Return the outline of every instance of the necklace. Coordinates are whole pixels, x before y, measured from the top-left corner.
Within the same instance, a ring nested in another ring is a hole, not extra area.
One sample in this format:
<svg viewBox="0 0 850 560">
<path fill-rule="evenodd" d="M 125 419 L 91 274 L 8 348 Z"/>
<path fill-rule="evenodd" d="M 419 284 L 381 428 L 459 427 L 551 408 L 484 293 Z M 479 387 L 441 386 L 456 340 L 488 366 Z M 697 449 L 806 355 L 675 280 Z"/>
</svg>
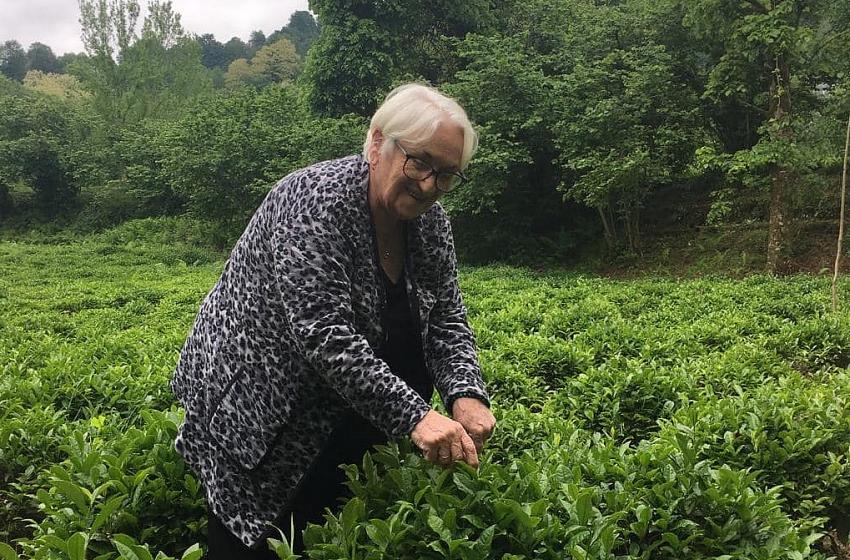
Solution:
<svg viewBox="0 0 850 560">
<path fill-rule="evenodd" d="M 390 241 L 391 237 L 384 237 L 376 235 L 378 245 L 380 254 L 383 260 L 389 260 L 393 253 L 388 249 L 386 247 L 391 245 Z M 406 226 L 402 224 L 402 228 L 399 233 L 403 236 L 406 231 Z"/>
</svg>

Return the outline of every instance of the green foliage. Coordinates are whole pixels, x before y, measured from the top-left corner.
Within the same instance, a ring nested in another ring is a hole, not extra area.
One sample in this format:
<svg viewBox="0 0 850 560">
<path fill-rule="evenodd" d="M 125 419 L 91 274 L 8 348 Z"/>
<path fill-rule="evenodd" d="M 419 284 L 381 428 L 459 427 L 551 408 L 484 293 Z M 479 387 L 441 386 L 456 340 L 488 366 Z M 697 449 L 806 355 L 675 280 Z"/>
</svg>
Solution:
<svg viewBox="0 0 850 560">
<path fill-rule="evenodd" d="M 88 96 L 82 88 L 78 80 L 73 76 L 65 74 L 46 74 L 38 70 L 30 70 L 25 77 L 23 83 L 26 88 L 50 95 L 69 101 L 78 102 Z"/>
<path fill-rule="evenodd" d="M 211 89 L 211 80 L 200 63 L 200 50 L 194 42 L 184 37 L 173 39 L 174 44 L 170 45 L 166 42 L 168 38 L 149 34 L 132 45 L 122 56 L 121 69 L 122 79 L 129 81 L 129 85 L 123 87 L 129 89 L 117 107 L 119 122 L 124 123 L 139 122 L 146 118 L 161 119 L 174 118 L 182 114 L 185 107 L 201 94 Z"/>
<path fill-rule="evenodd" d="M 22 81 L 27 71 L 27 58 L 26 53 L 20 43 L 14 40 L 9 40 L 4 42 L 0 49 L 0 74 L 10 79 L 20 82 Z"/>
<path fill-rule="evenodd" d="M 300 69 L 300 60 L 292 43 L 287 39 L 282 37 L 275 42 L 261 47 L 250 61 L 239 59 L 230 64 L 225 79 L 226 84 L 231 88 L 246 85 L 261 87 L 271 84 L 290 84 Z"/>
<path fill-rule="evenodd" d="M 652 190 L 683 178 L 695 146 L 706 134 L 695 108 L 697 96 L 691 84 L 682 80 L 678 46 L 665 47 L 646 20 L 652 17 L 667 25 L 674 15 L 657 15 L 649 6 L 605 6 L 583 1 L 556 3 L 541 0 L 520 5 L 508 4 L 505 34 L 469 35 L 458 45 L 463 67 L 445 88 L 466 104 L 473 119 L 482 126 L 481 168 L 470 171 L 475 180 L 468 191 L 448 201 L 449 209 L 463 221 L 485 212 L 490 221 L 502 222 L 497 229 L 548 235 L 570 215 L 575 222 L 576 211 L 563 206 L 562 197 L 598 210 L 609 246 L 618 244 L 618 221 L 632 249 L 639 247 L 639 212 Z M 569 251 L 575 242 L 561 230 L 557 241 Z M 588 238 L 596 233 L 580 220 Z M 478 238 L 486 238 L 487 232 L 476 232 Z"/>
<path fill-rule="evenodd" d="M 69 444 L 62 447 L 68 458 L 61 463 L 51 466 L 43 476 L 43 488 L 37 492 L 42 517 L 28 546 L 35 557 L 52 548 L 57 539 L 68 539 L 80 534 L 84 536 L 90 550 L 101 555 L 113 549 L 110 537 L 118 533 L 133 532 L 148 545 L 167 550 L 183 550 L 197 537 L 201 527 L 200 522 L 185 524 L 162 513 L 175 508 L 200 515 L 204 505 L 203 489 L 193 478 L 173 448 L 173 438 L 182 419 L 175 409 L 165 413 L 144 410 L 139 414 L 145 423 L 139 428 L 126 428 L 119 419 L 117 429 L 109 424 L 106 416 L 93 417 L 87 430 L 77 429 L 69 436 Z"/>
<path fill-rule="evenodd" d="M 242 58 L 249 58 L 253 54 L 249 45 L 248 45 L 238 37 L 233 37 L 223 45 L 224 57 L 228 62 Z"/>
<path fill-rule="evenodd" d="M 84 0 L 80 5 L 85 54 L 57 59 L 87 91 L 72 95 L 74 141 L 65 156 L 68 180 L 55 180 L 66 192 L 81 191 L 76 223 L 94 230 L 136 217 L 190 212 L 218 218 L 222 237 L 234 236 L 269 186 L 295 166 L 360 150 L 357 135 L 385 93 L 395 85 L 412 80 L 429 81 L 461 101 L 480 131 L 480 149 L 467 172 L 473 181 L 443 200 L 453 219 L 464 258 L 471 262 L 568 263 L 588 253 L 628 260 L 643 252 L 642 229 L 664 224 L 652 207 L 699 185 L 714 206 L 703 212 L 704 199 L 679 205 L 688 224 L 762 220 L 770 202 L 767 194 L 782 169 L 791 186 L 782 197 L 794 217 L 830 220 L 836 212 L 835 175 L 839 172 L 843 124 L 850 109 L 850 63 L 842 50 L 850 19 L 842 2 L 629 0 L 621 3 L 568 0 L 433 2 L 402 0 L 378 3 L 324 0 L 310 4 L 323 26 L 307 11 L 294 12 L 288 23 L 267 37 L 257 31 L 248 43 L 235 37 L 223 44 L 210 34 L 188 39 L 170 2 L 151 1 L 145 21 L 139 1 Z M 29 219 L 28 189 L 7 178 L 0 186 L 0 209 L 22 223 Z M 33 43 L 28 65 L 51 66 L 49 47 Z M 69 216 L 78 210 L 68 197 L 54 206 Z M 50 91 L 75 89 L 53 79 L 40 87 Z M 9 42 L 0 59 L 10 61 L 21 48 Z M 253 100 L 268 97 L 286 104 L 275 110 Z M 202 145 L 208 129 L 216 131 L 210 146 Z M 284 96 L 276 89 L 281 83 L 295 87 Z M 45 139 L 49 145 L 65 146 L 63 138 Z M 236 91 L 212 95 L 227 84 Z M 241 92 L 240 86 L 272 91 Z"/>
<path fill-rule="evenodd" d="M 570 74 L 559 80 L 556 98 L 558 119 L 555 130 L 555 141 L 560 150 L 559 160 L 566 171 L 565 175 L 576 181 L 560 186 L 568 196 L 593 207 L 613 205 L 625 213 L 639 207 L 654 187 L 671 182 L 680 176 L 690 156 L 698 129 L 693 109 L 695 98 L 687 88 L 677 84 L 673 71 L 673 59 L 662 46 L 649 44 L 622 50 L 613 50 L 605 56 L 587 63 L 579 63 Z"/>
<path fill-rule="evenodd" d="M 129 199 L 126 205 L 116 205 L 112 213 L 105 208 L 94 209 L 92 213 L 108 225 L 113 225 L 134 217 L 162 214 L 170 215 L 179 213 L 184 209 L 185 198 L 176 192 L 166 174 L 165 167 L 166 158 L 174 148 L 170 140 L 172 132 L 178 125 L 168 121 L 144 121 L 137 127 L 122 130 L 114 141 L 115 150 L 114 154 L 122 171 L 117 179 L 103 177 L 98 193 L 105 191 L 102 201 L 106 204 L 112 201 L 120 200 L 119 193 L 124 193 Z"/>
<path fill-rule="evenodd" d="M 526 255 L 527 262 L 540 260 L 543 252 L 553 254 L 563 261 L 569 257 L 582 234 L 570 233 L 582 229 L 584 236 L 593 236 L 592 228 L 572 228 L 570 222 L 588 225 L 564 208 L 561 194 L 556 191 L 557 170 L 553 163 L 556 152 L 552 143 L 552 118 L 548 107 L 551 96 L 551 81 L 545 74 L 543 57 L 525 47 L 519 37 L 498 35 L 470 35 L 458 44 L 458 52 L 466 67 L 456 73 L 454 82 L 445 86 L 446 92 L 457 97 L 467 109 L 470 116 L 479 126 L 480 148 L 468 171 L 472 181 L 468 186 L 445 198 L 445 205 L 457 223 L 455 230 L 462 241 L 459 246 L 470 249 L 465 256 L 480 263 L 499 259 L 509 255 Z"/>
<path fill-rule="evenodd" d="M 136 27 L 140 9 L 137 0 L 123 0 L 111 3 L 107 8 L 106 0 L 83 0 L 80 5 L 83 40 L 88 57 L 74 61 L 71 70 L 93 95 L 93 106 L 111 127 L 121 127 L 136 123 L 146 118 L 172 118 L 196 97 L 211 88 L 211 81 L 201 63 L 202 51 L 198 43 L 186 36 L 180 22 L 180 16 L 173 11 L 170 3 L 153 2 L 143 24 L 141 37 L 137 36 Z"/>
<path fill-rule="evenodd" d="M 29 94 L 21 91 L 7 95 L 0 94 L 0 184 L 8 186 L 20 181 L 33 190 L 38 208 L 49 216 L 54 216 L 73 201 L 79 189 L 72 179 L 73 159 L 71 153 L 74 142 L 71 120 L 63 104 L 45 96 Z"/>
<path fill-rule="evenodd" d="M 278 86 L 265 89 L 259 92 L 249 89 L 216 95 L 194 107 L 177 125 L 166 129 L 166 154 L 161 161 L 164 184 L 171 186 L 176 194 L 186 200 L 188 209 L 194 214 L 223 223 L 233 234 L 239 232 L 273 183 L 291 171 L 310 163 L 357 152 L 365 131 L 363 120 L 351 117 L 319 119 L 312 118 L 302 104 L 295 89 Z"/>
<path fill-rule="evenodd" d="M 181 341 L 181 327 L 169 334 L 165 325 L 192 319 L 180 310 L 181 305 L 195 308 L 204 294 L 194 288 L 168 293 L 157 276 L 166 266 L 184 270 L 183 281 L 196 277 L 196 269 L 211 272 L 214 267 L 190 268 L 185 264 L 221 260 L 222 256 L 188 245 L 187 240 L 201 240 L 204 233 L 174 221 L 157 226 L 146 221 L 76 246 L 54 246 L 37 258 L 30 243 L 3 244 L 0 296 L 2 323 L 0 410 L 0 540 L 28 535 L 30 540 L 19 545 L 28 557 L 49 558 L 84 539 L 89 553 L 114 551 L 115 533 L 126 532 L 150 546 L 174 553 L 203 538 L 204 493 L 172 448 L 181 412 L 171 407 L 172 397 L 165 381 Z M 46 259 L 56 263 L 41 273 L 30 297 L 8 297 L 13 275 Z M 62 279 L 75 279 L 59 299 L 44 298 L 37 292 Z M 138 267 L 139 276 L 130 291 L 124 277 L 128 267 Z M 194 511 L 192 520 L 169 514 L 177 503 L 180 510 Z M 13 312 L 20 305 L 33 305 L 26 316 Z M 142 339 L 151 343 L 143 349 L 135 345 Z M 171 274 L 177 288 L 180 274 Z M 98 261 L 97 273 L 89 266 Z"/>
<path fill-rule="evenodd" d="M 280 85 L 259 91 L 247 88 L 211 94 L 198 100 L 179 120 L 145 120 L 133 126 L 110 131 L 105 121 L 86 105 L 74 105 L 17 92 L 12 95 L 12 103 L 5 105 L 8 134 L 27 133 L 23 140 L 13 136 L 4 144 L 8 153 L 23 154 L 21 159 L 0 159 L 0 167 L 9 186 L 22 179 L 35 187 L 44 184 L 59 189 L 82 185 L 83 210 L 74 217 L 77 228 L 90 231 L 111 226 L 126 220 L 151 215 L 172 215 L 187 211 L 201 218 L 218 221 L 218 247 L 232 242 L 269 188 L 288 172 L 316 162 L 359 152 L 365 130 L 364 120 L 350 115 L 342 118 L 315 118 L 307 111 L 298 89 Z M 36 167 L 27 172 L 45 174 L 51 171 L 34 157 L 23 157 L 40 145 L 54 149 L 66 174 L 64 182 L 38 183 L 22 173 L 20 164 L 30 162 Z M 71 210 L 68 199 L 52 200 L 45 196 L 43 206 L 57 212 Z M 51 145 L 60 133 L 65 135 L 64 145 Z M 46 137 L 41 144 L 24 140 Z M 46 119 L 53 129 L 44 130 Z M 88 136 L 88 142 L 75 141 Z"/>
<path fill-rule="evenodd" d="M 825 558 L 815 543 L 829 527 L 829 517 L 850 507 L 848 483 L 850 319 L 830 313 L 828 282 L 819 278 L 672 281 L 660 279 L 621 282 L 564 274 L 537 275 L 518 269 L 489 267 L 463 270 L 461 280 L 498 424 L 477 472 L 463 465 L 445 471 L 424 462 L 405 439 L 367 454 L 359 465 L 345 466 L 353 498 L 306 532 L 307 558 L 374 557 L 413 558 L 562 558 L 565 550 L 576 558 Z M 219 273 L 225 255 L 202 250 L 209 226 L 183 219 L 136 220 L 106 232 L 53 245 L 40 244 L 35 236 L 0 245 L 0 536 L 25 558 L 199 558 L 206 520 L 203 490 L 172 448 L 181 415 L 168 388 L 169 375 L 199 303 Z M 291 533 L 283 526 L 280 537 L 267 543 L 282 558 L 291 558 Z"/>
<path fill-rule="evenodd" d="M 704 76 L 703 99 L 709 103 L 709 115 L 716 123 L 722 148 L 710 143 L 697 152 L 700 170 L 719 172 L 724 175 L 729 189 L 752 188 L 766 201 L 769 186 L 773 189 L 770 198 L 771 215 L 784 214 L 784 222 L 791 222 L 796 214 L 806 216 L 806 201 L 821 196 L 827 185 L 817 173 L 831 167 L 841 152 L 840 125 L 830 114 L 832 106 L 845 104 L 845 95 L 838 86 L 846 72 L 845 57 L 836 54 L 834 43 L 841 42 L 850 30 L 850 25 L 842 11 L 847 9 L 825 1 L 731 2 L 723 0 L 701 0 L 681 3 L 685 24 L 698 40 L 710 42 L 714 45 L 700 74 Z M 731 213 L 721 200 L 713 213 L 713 217 L 722 217 Z M 782 241 L 773 219 L 770 239 Z M 782 189 L 783 177 L 790 177 L 791 187 Z M 746 134 L 729 132 L 746 125 Z"/>
<path fill-rule="evenodd" d="M 535 162 L 533 154 L 545 149 L 546 136 L 542 126 L 547 84 L 533 57 L 524 52 L 517 40 L 509 37 L 468 36 L 459 46 L 460 55 L 471 60 L 470 64 L 456 75 L 457 80 L 447 90 L 469 108 L 470 117 L 481 125 L 481 149 L 470 172 L 473 187 L 448 199 L 448 207 L 456 214 L 478 214 L 485 211 L 494 212 L 505 206 L 504 198 L 515 197 L 524 182 L 516 181 L 517 177 L 528 173 Z"/>
<path fill-rule="evenodd" d="M 353 1 L 318 0 L 311 3 L 311 9 L 317 14 L 321 27 L 321 34 L 308 54 L 304 77 L 310 109 L 321 115 L 335 116 L 351 113 L 370 117 L 382 97 L 398 79 L 422 78 L 436 82 L 451 81 L 456 56 L 451 39 L 490 25 L 489 3 L 478 0 L 463 2 L 404 0 L 376 3 Z"/>
<path fill-rule="evenodd" d="M 320 115 L 337 116 L 352 113 L 365 117 L 371 115 L 377 106 L 380 93 L 389 89 L 391 75 L 387 70 L 392 64 L 391 52 L 394 40 L 388 32 L 381 29 L 375 21 L 351 16 L 344 18 L 340 17 L 332 22 L 322 20 L 322 32 L 308 53 L 304 71 L 304 80 L 307 85 L 307 96 L 310 109 Z"/>
<path fill-rule="evenodd" d="M 299 57 L 304 57 L 313 43 L 318 37 L 320 33 L 319 26 L 312 14 L 308 11 L 298 10 L 291 14 L 289 21 L 287 25 L 271 34 L 266 40 L 266 44 L 271 44 L 282 38 L 286 38 L 294 45 Z"/>
<path fill-rule="evenodd" d="M 27 65 L 28 71 L 36 70 L 46 73 L 60 73 L 61 69 L 58 60 L 52 50 L 49 46 L 39 42 L 33 42 L 27 50 Z"/>
<path fill-rule="evenodd" d="M 228 59 L 225 52 L 224 45 L 217 41 L 213 34 L 207 33 L 199 36 L 195 39 L 201 48 L 202 56 L 201 61 L 205 68 L 212 69 L 217 68 L 223 71 L 233 61 Z"/>
</svg>

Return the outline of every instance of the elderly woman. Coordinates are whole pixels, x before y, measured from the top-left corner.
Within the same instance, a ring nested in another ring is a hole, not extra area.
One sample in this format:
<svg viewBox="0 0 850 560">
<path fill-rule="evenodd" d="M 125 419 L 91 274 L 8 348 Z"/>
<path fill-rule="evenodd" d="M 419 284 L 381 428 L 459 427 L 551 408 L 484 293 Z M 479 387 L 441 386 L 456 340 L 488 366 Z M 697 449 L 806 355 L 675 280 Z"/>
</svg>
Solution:
<svg viewBox="0 0 850 560">
<path fill-rule="evenodd" d="M 289 528 L 292 517 L 297 528 L 295 547 L 300 548 L 300 530 L 309 522 L 321 522 L 323 511 L 344 495 L 342 463 L 359 462 L 370 446 L 408 436 L 429 461 L 446 467 L 459 460 L 477 466 L 478 454 L 495 426 L 458 286 L 455 252 L 449 222 L 437 199 L 466 181 L 462 172 L 477 148 L 477 137 L 462 107 L 431 87 L 408 83 L 391 92 L 373 117 L 361 155 L 319 163 L 286 176 L 270 191 L 235 246 L 216 285 L 204 299 L 173 376 L 172 390 L 187 411 L 174 446 L 204 484 L 210 509 L 208 558 L 267 558 L 265 543 L 275 527 Z M 452 418 L 441 415 L 429 406 L 435 386 Z"/>
</svg>

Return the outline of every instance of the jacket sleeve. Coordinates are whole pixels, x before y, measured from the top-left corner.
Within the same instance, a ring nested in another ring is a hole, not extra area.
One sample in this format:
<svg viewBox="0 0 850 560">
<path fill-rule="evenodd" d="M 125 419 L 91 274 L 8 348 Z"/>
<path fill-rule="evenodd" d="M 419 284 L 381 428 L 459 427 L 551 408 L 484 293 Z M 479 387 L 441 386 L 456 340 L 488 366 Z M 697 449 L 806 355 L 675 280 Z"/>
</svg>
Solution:
<svg viewBox="0 0 850 560">
<path fill-rule="evenodd" d="M 442 240 L 444 247 L 442 251 L 443 257 L 440 268 L 439 286 L 434 307 L 430 314 L 427 340 L 428 352 L 435 377 L 435 385 L 449 413 L 451 413 L 454 400 L 461 397 L 472 397 L 477 398 L 489 406 L 490 402 L 483 380 L 476 352 L 474 337 L 467 319 L 467 312 L 463 302 L 458 283 L 457 260 L 450 225 L 447 217 L 443 215 Z"/>
<path fill-rule="evenodd" d="M 307 215 L 301 215 L 276 229 L 274 236 L 275 266 L 279 282 L 284 311 L 300 351 L 314 369 L 350 406 L 391 438 L 407 436 L 431 407 L 408 384 L 392 373 L 387 364 L 376 356 L 365 337 L 355 330 L 351 297 L 352 265 L 346 239 L 334 225 Z"/>
</svg>

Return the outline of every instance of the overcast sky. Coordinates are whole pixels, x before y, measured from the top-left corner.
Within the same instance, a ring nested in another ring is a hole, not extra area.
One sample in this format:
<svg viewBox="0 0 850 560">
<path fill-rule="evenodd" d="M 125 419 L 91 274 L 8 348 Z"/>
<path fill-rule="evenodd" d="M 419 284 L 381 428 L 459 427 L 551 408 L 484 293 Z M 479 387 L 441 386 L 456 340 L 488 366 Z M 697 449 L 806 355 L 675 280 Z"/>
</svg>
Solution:
<svg viewBox="0 0 850 560">
<path fill-rule="evenodd" d="M 213 33 L 222 44 L 235 35 L 246 41 L 253 30 L 261 30 L 267 35 L 287 24 L 293 11 L 308 9 L 308 0 L 172 0 L 172 7 L 182 16 L 181 21 L 187 32 L 196 34 Z M 69 52 L 82 52 L 83 48 L 80 39 L 78 0 L 0 0 L 0 43 L 13 39 L 21 43 L 25 49 L 33 42 L 39 42 L 49 45 L 57 56 Z M 140 31 L 145 12 L 146 0 L 140 0 L 143 10 L 137 29 Z"/>
</svg>

